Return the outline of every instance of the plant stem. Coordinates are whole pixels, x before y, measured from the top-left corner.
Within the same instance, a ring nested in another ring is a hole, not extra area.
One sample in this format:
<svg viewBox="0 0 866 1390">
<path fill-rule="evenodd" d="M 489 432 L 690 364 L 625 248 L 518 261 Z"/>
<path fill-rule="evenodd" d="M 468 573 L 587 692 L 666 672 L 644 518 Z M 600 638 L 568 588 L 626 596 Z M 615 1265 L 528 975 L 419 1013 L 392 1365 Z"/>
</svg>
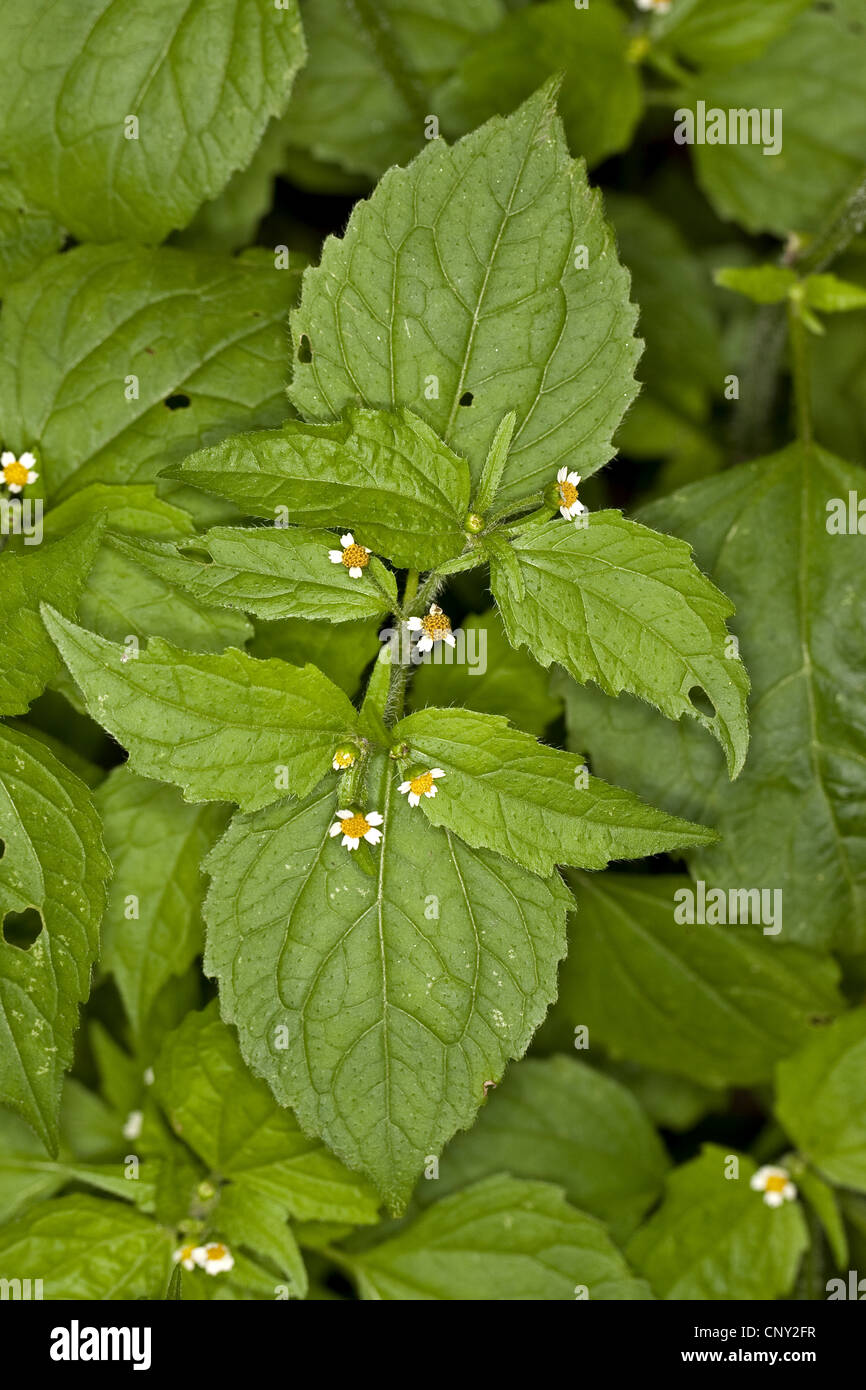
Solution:
<svg viewBox="0 0 866 1390">
<path fill-rule="evenodd" d="M 817 234 L 802 256 L 797 258 L 796 267 L 800 274 L 805 275 L 823 270 L 845 250 L 853 238 L 861 232 L 866 224 L 866 179 L 862 179 L 837 206 L 824 228 Z"/>
<path fill-rule="evenodd" d="M 797 436 L 801 443 L 808 445 L 812 443 L 811 384 L 810 380 L 807 329 L 799 312 L 796 303 L 792 301 L 789 305 L 788 314 L 789 338 L 793 383 L 795 416 Z"/>
</svg>

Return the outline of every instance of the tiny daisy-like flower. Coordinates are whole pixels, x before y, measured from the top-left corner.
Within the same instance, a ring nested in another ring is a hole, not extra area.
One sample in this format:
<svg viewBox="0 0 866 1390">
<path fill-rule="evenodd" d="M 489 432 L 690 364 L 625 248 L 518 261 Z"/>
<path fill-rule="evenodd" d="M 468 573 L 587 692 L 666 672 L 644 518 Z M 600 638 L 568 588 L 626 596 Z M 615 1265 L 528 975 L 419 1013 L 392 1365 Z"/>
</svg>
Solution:
<svg viewBox="0 0 866 1390">
<path fill-rule="evenodd" d="M 429 798 L 436 797 L 437 791 L 435 780 L 445 776 L 445 772 L 440 768 L 434 768 L 425 772 L 416 774 L 400 784 L 398 789 L 400 793 L 407 794 L 409 805 L 415 807 L 419 805 L 422 795 Z"/>
<path fill-rule="evenodd" d="M 422 633 L 417 645 L 419 651 L 424 652 L 431 650 L 436 641 L 444 641 L 452 647 L 456 646 L 456 640 L 452 632 L 450 620 L 440 607 L 435 604 L 431 604 L 428 613 L 425 617 L 410 617 L 406 623 L 410 631 Z"/>
<path fill-rule="evenodd" d="M 342 845 L 351 851 L 357 850 L 362 838 L 375 846 L 381 838 L 381 832 L 377 827 L 383 823 L 383 816 L 376 812 L 361 813 L 355 810 L 339 810 L 335 813 L 339 819 L 331 825 L 329 833 L 332 838 L 342 833 Z"/>
<path fill-rule="evenodd" d="M 353 746 L 349 744 L 344 744 L 336 748 L 332 762 L 332 766 L 335 771 L 340 771 L 345 770 L 353 766 L 357 758 L 357 749 Z"/>
<path fill-rule="evenodd" d="M 672 0 L 635 0 L 638 9 L 647 12 L 665 13 L 669 11 L 671 7 Z"/>
<path fill-rule="evenodd" d="M 562 516 L 566 519 L 572 520 L 578 515 L 587 512 L 587 507 L 579 501 L 577 489 L 581 479 L 579 474 L 562 467 L 557 474 L 557 492 L 559 500 L 559 509 Z"/>
<path fill-rule="evenodd" d="M 217 1241 L 198 1248 L 194 1253 L 196 1260 L 208 1274 L 213 1275 L 231 1270 L 234 1265 L 234 1259 L 227 1246 Z"/>
<path fill-rule="evenodd" d="M 794 1201 L 797 1195 L 797 1188 L 784 1168 L 768 1165 L 758 1169 L 750 1180 L 750 1189 L 762 1192 L 765 1204 L 772 1207 L 781 1207 L 785 1201 Z"/>
<path fill-rule="evenodd" d="M 173 1260 L 175 1264 L 180 1263 L 185 1270 L 191 1271 L 201 1262 L 200 1257 L 202 1252 L 201 1247 L 197 1247 L 191 1243 L 180 1247 L 174 1251 Z"/>
<path fill-rule="evenodd" d="M 123 1126 L 122 1132 L 124 1137 L 129 1140 L 137 1140 L 141 1135 L 143 1123 L 143 1112 L 140 1110 L 135 1110 L 130 1112 Z"/>
<path fill-rule="evenodd" d="M 369 565 L 370 549 L 356 543 L 352 533 L 346 533 L 340 537 L 342 550 L 333 549 L 329 550 L 329 557 L 332 563 L 341 564 L 348 569 L 351 578 L 361 578 L 363 569 Z"/>
<path fill-rule="evenodd" d="M 20 493 L 23 487 L 36 481 L 39 475 L 34 469 L 36 460 L 33 454 L 25 451 L 18 459 L 12 451 L 4 451 L 0 456 L 0 474 L 10 493 Z"/>
</svg>

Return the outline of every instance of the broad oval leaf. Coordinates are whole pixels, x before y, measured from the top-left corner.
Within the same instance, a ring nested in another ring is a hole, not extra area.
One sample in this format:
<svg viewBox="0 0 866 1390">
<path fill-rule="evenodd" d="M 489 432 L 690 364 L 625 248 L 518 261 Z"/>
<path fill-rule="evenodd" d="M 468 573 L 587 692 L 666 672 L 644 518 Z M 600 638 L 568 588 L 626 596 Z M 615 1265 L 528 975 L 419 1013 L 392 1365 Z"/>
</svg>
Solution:
<svg viewBox="0 0 866 1390">
<path fill-rule="evenodd" d="M 689 545 L 674 537 L 660 534 L 609 510 L 586 517 L 586 525 L 573 525 L 558 519 L 516 535 L 512 543 L 522 583 L 522 592 L 516 591 L 511 571 L 494 551 L 491 561 L 491 585 L 512 644 L 526 645 L 541 664 L 560 663 L 578 682 L 594 681 L 610 696 L 626 690 L 655 705 L 672 720 L 688 714 L 714 735 L 724 749 L 732 779 L 741 771 L 748 745 L 748 677 L 725 625 L 735 606 L 696 568 Z"/>
<path fill-rule="evenodd" d="M 708 1086 L 753 1085 L 771 1080 L 774 1066 L 845 1007 L 837 988 L 838 970 L 832 960 L 793 944 L 774 947 L 757 926 L 683 921 L 682 903 L 695 902 L 696 887 L 685 877 L 606 873 L 602 876 L 575 875 L 574 884 L 580 910 L 573 920 L 568 958 L 561 973 L 559 997 L 549 1021 L 552 1026 L 584 1022 L 593 1038 L 613 1055 L 692 1079 Z"/>
<path fill-rule="evenodd" d="M 389 170 L 369 200 L 356 205 L 343 238 L 327 240 L 319 267 L 305 274 L 301 305 L 291 321 L 295 368 L 290 397 L 305 419 L 329 419 L 356 401 L 382 408 L 409 407 L 423 417 L 447 444 L 468 459 L 476 482 L 500 420 L 513 408 L 519 417 L 500 497 L 521 497 L 553 479 L 561 463 L 590 475 L 612 456 L 611 436 L 637 390 L 632 376 L 640 345 L 631 337 L 637 312 L 629 302 L 629 277 L 617 260 L 613 236 L 581 165 L 571 160 L 555 108 L 555 84 L 549 84 L 506 119 L 497 117 L 450 148 L 436 140 L 405 169 Z"/>
<path fill-rule="evenodd" d="M 779 1119 L 806 1159 L 839 1186 L 866 1191 L 866 1104 L 863 1081 L 866 1070 L 866 1011 L 862 1007 L 849 1012 L 812 1038 L 796 1053 L 778 1065 L 776 1112 Z"/>
<path fill-rule="evenodd" d="M 79 240 L 126 239 L 156 242 L 188 222 L 200 203 L 220 192 L 231 173 L 251 160 L 269 118 L 283 111 L 306 52 L 296 0 L 192 0 L 191 4 L 141 7 L 132 0 L 79 0 L 59 11 L 53 0 L 32 0 L 24 10 L 12 0 L 0 4 L 7 89 L 1 126 L 3 151 L 27 195 L 60 218 Z"/>
<path fill-rule="evenodd" d="M 411 1301 L 427 1300 L 498 1301 L 574 1300 L 576 1296 L 598 1301 L 650 1300 L 652 1295 L 647 1284 L 635 1276 L 599 1221 L 569 1205 L 559 1187 L 499 1175 L 478 1183 L 439 1202 L 411 1220 L 387 1240 L 347 1260 L 364 1299 Z"/>
<path fill-rule="evenodd" d="M 95 718 L 128 749 L 133 770 L 179 785 L 188 801 L 233 800 L 246 809 L 258 809 L 290 793 L 305 796 L 319 781 L 331 763 L 334 747 L 353 731 L 358 716 L 347 697 L 313 666 L 295 667 L 278 660 L 260 661 L 234 648 L 220 654 L 186 652 L 157 637 L 133 660 L 127 649 L 92 634 L 43 605 L 43 618 Z"/>
<path fill-rule="evenodd" d="M 799 1203 L 788 1202 L 776 1210 L 766 1205 L 760 1192 L 752 1191 L 748 1183 L 757 1166 L 746 1155 L 736 1155 L 714 1145 L 706 1145 L 701 1155 L 671 1172 L 663 1204 L 627 1246 L 627 1256 L 639 1273 L 645 1275 L 658 1297 L 671 1300 L 770 1301 L 790 1294 L 802 1256 L 809 1243 L 808 1229 Z M 738 1177 L 729 1176 L 732 1157 L 738 1159 Z"/>
<path fill-rule="evenodd" d="M 484 1082 L 498 1080 L 508 1059 L 522 1054 L 554 995 L 569 897 L 558 878 L 546 883 L 491 853 L 474 851 L 410 810 L 388 777 L 378 800 L 385 819 L 376 877 L 365 875 L 329 831 L 337 810 L 333 791 L 322 789 L 303 802 L 285 802 L 253 817 L 237 817 L 207 861 L 213 880 L 206 902 L 207 940 L 205 969 L 218 977 L 224 1016 L 236 1024 L 246 1062 L 268 1081 L 279 1101 L 294 1108 L 303 1126 L 319 1134 L 344 1161 L 370 1175 L 391 1209 L 402 1209 L 427 1155 L 438 1152 L 455 1130 L 470 1125 L 484 1097 Z"/>
<path fill-rule="evenodd" d="M 98 951 L 99 935 L 111 866 L 102 844 L 100 822 L 88 791 L 41 743 L 0 725 L 0 840 L 5 848 L 0 863 L 0 1007 L 0 1100 L 27 1121 L 53 1153 L 57 1149 L 60 1094 L 63 1073 L 71 1064 L 79 1006 L 89 996 L 91 970 Z"/>
</svg>

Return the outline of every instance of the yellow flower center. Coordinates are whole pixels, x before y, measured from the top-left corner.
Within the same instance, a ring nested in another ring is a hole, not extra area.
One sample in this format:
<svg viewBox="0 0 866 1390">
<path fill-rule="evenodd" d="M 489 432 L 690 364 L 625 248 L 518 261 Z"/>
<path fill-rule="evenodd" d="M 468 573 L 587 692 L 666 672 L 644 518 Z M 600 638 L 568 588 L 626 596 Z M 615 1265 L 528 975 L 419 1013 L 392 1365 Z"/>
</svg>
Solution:
<svg viewBox="0 0 866 1390">
<path fill-rule="evenodd" d="M 451 632 L 451 626 L 449 618 L 442 612 L 430 613 L 422 619 L 422 627 L 426 634 L 434 641 L 440 640 Z"/>
<path fill-rule="evenodd" d="M 181 1261 L 187 1261 L 191 1259 L 195 1248 L 194 1244 L 189 1244 L 180 1248 L 179 1257 Z"/>
<path fill-rule="evenodd" d="M 334 762 L 341 768 L 347 768 L 353 765 L 355 758 L 353 753 L 347 750 L 337 750 L 334 756 Z"/>
<path fill-rule="evenodd" d="M 558 483 L 559 492 L 563 505 L 570 508 L 577 499 L 578 495 L 577 489 L 571 482 L 566 479 Z"/>
<path fill-rule="evenodd" d="M 27 484 L 29 469 L 17 460 L 12 463 L 5 466 L 3 470 L 4 478 L 7 485 L 14 485 L 23 486 Z"/>
<path fill-rule="evenodd" d="M 433 785 L 434 780 L 431 772 L 427 772 L 410 780 L 410 789 L 413 794 L 420 796 L 429 792 Z"/>
<path fill-rule="evenodd" d="M 343 565 L 349 568 L 356 567 L 365 568 L 369 563 L 369 556 L 365 548 L 357 544 L 352 544 L 344 549 L 342 560 Z"/>
<path fill-rule="evenodd" d="M 356 814 L 342 821 L 342 827 L 343 833 L 351 838 L 362 838 L 371 828 L 368 822 L 362 814 Z"/>
<path fill-rule="evenodd" d="M 206 1245 L 205 1249 L 206 1255 L 209 1260 L 222 1260 L 228 1252 L 226 1247 L 223 1244 L 217 1243 Z"/>
<path fill-rule="evenodd" d="M 769 1175 L 765 1181 L 765 1191 L 777 1193 L 782 1193 L 787 1184 L 788 1180 L 787 1176 Z"/>
</svg>

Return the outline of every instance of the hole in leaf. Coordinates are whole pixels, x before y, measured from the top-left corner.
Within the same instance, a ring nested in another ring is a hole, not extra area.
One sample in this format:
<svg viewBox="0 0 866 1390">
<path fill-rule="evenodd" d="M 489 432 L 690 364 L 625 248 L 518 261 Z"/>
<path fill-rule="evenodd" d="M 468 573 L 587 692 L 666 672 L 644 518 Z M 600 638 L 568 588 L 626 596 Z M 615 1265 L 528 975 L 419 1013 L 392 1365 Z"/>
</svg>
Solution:
<svg viewBox="0 0 866 1390">
<path fill-rule="evenodd" d="M 306 364 L 312 362 L 312 349 L 309 337 L 305 334 L 301 334 L 299 341 L 298 350 L 297 354 L 299 362 Z"/>
<path fill-rule="evenodd" d="M 22 913 L 10 912 L 5 915 L 3 922 L 3 936 L 7 943 L 25 951 L 30 949 L 40 934 L 43 928 L 43 921 L 40 913 L 35 908 L 28 908 Z"/>
<path fill-rule="evenodd" d="M 191 403 L 188 395 L 181 393 L 171 395 L 165 399 L 164 404 L 171 410 L 187 408 Z"/>
<path fill-rule="evenodd" d="M 474 397 L 472 392 L 466 390 L 461 397 L 459 402 L 460 406 L 465 407 L 471 406 L 473 403 Z"/>
<path fill-rule="evenodd" d="M 2 859 L 5 853 L 6 845 L 4 840 L 0 839 L 0 859 Z"/>
<path fill-rule="evenodd" d="M 693 707 L 701 714 L 710 719 L 715 718 L 716 714 L 716 710 L 710 698 L 704 690 L 699 686 L 693 686 L 688 693 L 688 698 Z"/>
</svg>

